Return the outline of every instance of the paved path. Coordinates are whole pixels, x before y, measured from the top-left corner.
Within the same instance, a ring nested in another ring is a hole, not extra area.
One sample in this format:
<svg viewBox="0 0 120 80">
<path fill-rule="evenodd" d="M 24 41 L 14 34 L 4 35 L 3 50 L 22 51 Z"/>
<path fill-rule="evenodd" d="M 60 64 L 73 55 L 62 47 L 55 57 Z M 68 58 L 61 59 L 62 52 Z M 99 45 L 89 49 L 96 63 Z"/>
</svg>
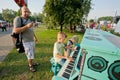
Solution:
<svg viewBox="0 0 120 80">
<path fill-rule="evenodd" d="M 9 30 L 6 32 L 1 32 L 1 28 L 0 30 L 0 62 L 4 60 L 7 55 L 13 48 L 13 44 L 12 39 L 10 35 L 11 34 L 11 30 Z"/>
</svg>

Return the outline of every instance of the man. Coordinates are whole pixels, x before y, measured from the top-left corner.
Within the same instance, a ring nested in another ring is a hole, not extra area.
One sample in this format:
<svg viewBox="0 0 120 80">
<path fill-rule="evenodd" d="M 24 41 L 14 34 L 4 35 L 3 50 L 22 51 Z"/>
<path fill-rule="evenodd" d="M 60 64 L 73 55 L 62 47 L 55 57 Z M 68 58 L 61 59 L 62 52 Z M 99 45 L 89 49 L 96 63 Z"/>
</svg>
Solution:
<svg viewBox="0 0 120 80">
<path fill-rule="evenodd" d="M 38 65 L 38 63 L 33 63 L 35 49 L 34 34 L 33 27 L 32 29 L 33 23 L 34 22 L 31 22 L 28 18 L 28 17 L 30 14 L 30 13 L 29 9 L 25 6 L 21 7 L 21 16 L 16 17 L 14 20 L 14 26 L 13 33 L 19 34 L 17 33 L 22 33 L 22 37 L 23 45 L 25 49 L 25 53 L 27 57 L 29 66 L 29 70 L 33 72 L 35 72 L 36 71 L 33 66 Z M 21 19 L 22 17 L 22 21 L 21 23 Z M 22 27 L 21 25 L 22 23 Z"/>
</svg>

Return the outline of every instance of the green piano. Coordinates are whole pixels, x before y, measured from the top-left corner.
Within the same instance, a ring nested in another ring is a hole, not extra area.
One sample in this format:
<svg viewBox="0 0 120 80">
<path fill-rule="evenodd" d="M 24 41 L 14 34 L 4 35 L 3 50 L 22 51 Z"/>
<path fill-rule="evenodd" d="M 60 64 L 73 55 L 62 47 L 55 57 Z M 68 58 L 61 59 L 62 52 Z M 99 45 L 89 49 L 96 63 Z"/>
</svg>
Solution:
<svg viewBox="0 0 120 80">
<path fill-rule="evenodd" d="M 72 62 L 66 61 L 61 69 L 58 73 L 57 75 L 53 76 L 52 80 L 120 80 L 120 37 L 114 35 L 108 32 L 100 30 L 91 29 L 87 29 L 80 44 L 76 46 L 78 50 L 77 52 L 72 52 L 70 56 L 74 58 L 74 62 Z"/>
<path fill-rule="evenodd" d="M 84 58 L 81 64 L 80 65 L 81 68 L 80 69 L 79 80 L 120 80 L 120 37 L 114 35 L 108 32 L 100 30 L 91 29 L 87 29 L 85 33 L 81 42 L 81 49 L 82 47 L 83 51 L 81 51 L 82 57 L 84 57 Z"/>
</svg>

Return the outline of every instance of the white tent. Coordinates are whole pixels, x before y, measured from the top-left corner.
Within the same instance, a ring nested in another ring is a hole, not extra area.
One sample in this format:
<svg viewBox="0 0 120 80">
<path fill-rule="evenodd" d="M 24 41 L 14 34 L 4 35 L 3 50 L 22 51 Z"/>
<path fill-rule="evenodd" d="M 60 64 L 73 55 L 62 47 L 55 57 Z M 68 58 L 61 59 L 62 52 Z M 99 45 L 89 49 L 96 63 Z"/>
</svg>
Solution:
<svg viewBox="0 0 120 80">
<path fill-rule="evenodd" d="M 0 22 L 5 22 L 7 21 L 0 20 Z"/>
<path fill-rule="evenodd" d="M 115 31 L 113 32 L 118 33 L 120 34 L 120 20 L 119 20 L 115 28 Z"/>
</svg>

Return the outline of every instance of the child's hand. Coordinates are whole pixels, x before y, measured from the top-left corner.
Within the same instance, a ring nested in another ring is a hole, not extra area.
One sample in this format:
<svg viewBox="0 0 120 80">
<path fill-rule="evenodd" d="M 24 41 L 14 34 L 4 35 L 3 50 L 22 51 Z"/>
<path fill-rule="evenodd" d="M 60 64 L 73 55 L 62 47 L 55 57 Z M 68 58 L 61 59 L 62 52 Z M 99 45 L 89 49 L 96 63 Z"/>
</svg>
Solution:
<svg viewBox="0 0 120 80">
<path fill-rule="evenodd" d="M 66 58 L 71 61 L 73 61 L 73 58 L 71 57 Z"/>
<path fill-rule="evenodd" d="M 76 49 L 72 48 L 73 51 L 78 51 Z"/>
</svg>

